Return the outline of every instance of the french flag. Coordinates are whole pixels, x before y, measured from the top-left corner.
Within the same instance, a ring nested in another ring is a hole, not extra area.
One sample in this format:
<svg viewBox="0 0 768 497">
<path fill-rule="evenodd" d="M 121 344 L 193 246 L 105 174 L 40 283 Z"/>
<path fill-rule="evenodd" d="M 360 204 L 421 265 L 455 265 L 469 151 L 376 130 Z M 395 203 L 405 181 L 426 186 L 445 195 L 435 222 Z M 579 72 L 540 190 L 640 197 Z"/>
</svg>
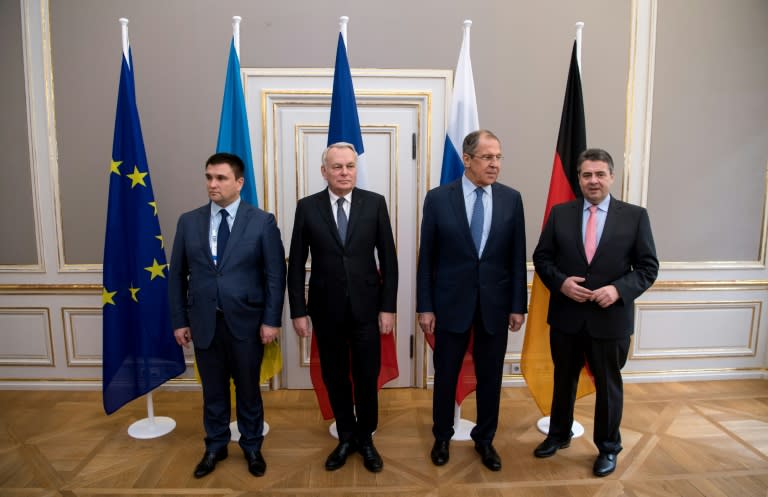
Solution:
<svg viewBox="0 0 768 497">
<path fill-rule="evenodd" d="M 366 188 L 364 160 L 364 149 L 350 67 L 348 59 L 345 41 L 342 33 L 339 33 L 336 56 L 327 146 L 340 142 L 345 142 L 353 144 L 358 155 L 356 183 L 358 187 Z"/>
</svg>

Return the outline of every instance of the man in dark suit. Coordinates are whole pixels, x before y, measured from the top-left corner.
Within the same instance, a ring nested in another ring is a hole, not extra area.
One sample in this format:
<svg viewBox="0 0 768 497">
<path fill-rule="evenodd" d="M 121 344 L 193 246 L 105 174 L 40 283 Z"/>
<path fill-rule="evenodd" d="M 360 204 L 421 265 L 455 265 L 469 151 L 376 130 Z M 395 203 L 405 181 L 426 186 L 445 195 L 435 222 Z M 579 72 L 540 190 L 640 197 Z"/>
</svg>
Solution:
<svg viewBox="0 0 768 497">
<path fill-rule="evenodd" d="M 592 472 L 598 477 L 606 476 L 615 470 L 617 455 L 622 449 L 619 429 L 623 406 L 623 390 L 621 370 L 627 359 L 634 322 L 634 302 L 656 279 L 659 266 L 647 211 L 643 208 L 616 200 L 608 193 L 614 178 L 612 157 L 605 151 L 600 149 L 588 149 L 577 158 L 577 173 L 583 198 L 553 207 L 533 256 L 536 271 L 550 291 L 548 322 L 550 326 L 550 344 L 554 367 L 554 389 L 549 434 L 533 453 L 537 457 L 550 457 L 559 449 L 569 447 L 578 378 L 585 360 L 595 379 L 596 399 L 593 440 L 599 451 Z"/>
<path fill-rule="evenodd" d="M 458 180 L 431 190 L 424 201 L 417 279 L 417 309 L 421 329 L 427 334 L 435 334 L 434 355 L 433 433 L 435 440 L 430 456 L 435 465 L 443 465 L 449 460 L 449 442 L 454 433 L 453 424 L 454 402 L 458 376 L 470 336 L 470 329 L 474 329 L 473 355 L 477 380 L 477 424 L 470 433 L 484 465 L 495 472 L 501 469 L 501 459 L 492 444 L 498 423 L 501 384 L 509 330 L 517 332 L 524 322 L 527 305 L 527 284 L 525 231 L 523 205 L 520 192 L 496 182 L 502 159 L 500 140 L 490 131 L 481 130 L 468 134 L 463 143 L 464 175 Z"/>
<path fill-rule="evenodd" d="M 199 479 L 214 470 L 217 462 L 227 457 L 227 445 L 230 439 L 230 378 L 234 379 L 239 440 L 251 473 L 262 477 L 267 467 L 261 453 L 264 415 L 259 382 L 264 345 L 276 339 L 279 331 L 285 290 L 285 262 L 283 245 L 274 216 L 242 201 L 239 194 L 243 184 L 243 162 L 236 155 L 217 153 L 207 160 L 205 172 L 210 203 L 182 215 L 178 221 L 169 274 L 169 289 L 172 323 L 177 343 L 186 348 L 192 339 L 203 390 L 205 440 L 206 452 L 193 474 Z"/>
<path fill-rule="evenodd" d="M 330 471 L 343 467 L 349 454 L 359 450 L 366 468 L 373 472 L 381 471 L 384 462 L 371 441 L 378 422 L 377 382 L 381 359 L 379 334 L 390 334 L 394 329 L 398 278 L 398 266 L 393 236 L 385 199 L 381 195 L 355 187 L 357 154 L 351 144 L 341 142 L 329 146 L 323 153 L 321 172 L 328 185 L 327 189 L 302 199 L 297 204 L 288 262 L 288 294 L 293 325 L 299 337 L 308 337 L 311 331 L 307 315 L 311 317 L 320 357 L 322 375 L 336 421 L 340 443 L 326 459 L 325 468 Z M 311 251 L 311 261 L 308 300 L 305 300 L 305 263 Z M 350 362 L 353 382 L 350 382 Z"/>
</svg>

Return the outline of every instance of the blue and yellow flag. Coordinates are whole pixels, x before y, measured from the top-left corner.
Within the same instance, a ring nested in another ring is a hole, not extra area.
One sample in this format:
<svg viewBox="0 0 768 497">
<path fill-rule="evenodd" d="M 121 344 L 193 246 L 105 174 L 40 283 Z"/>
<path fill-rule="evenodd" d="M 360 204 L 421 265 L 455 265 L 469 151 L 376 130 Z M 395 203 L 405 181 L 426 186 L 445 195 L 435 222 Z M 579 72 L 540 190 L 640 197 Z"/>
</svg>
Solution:
<svg viewBox="0 0 768 497">
<path fill-rule="evenodd" d="M 112 157 L 109 172 L 109 192 L 103 266 L 103 403 L 106 413 L 110 414 L 129 402 L 149 392 L 168 380 L 184 372 L 186 368 L 182 349 L 176 344 L 170 322 L 167 291 L 167 265 L 157 212 L 157 205 L 153 194 L 135 97 L 133 66 L 129 49 L 128 60 L 123 55 L 117 102 Z"/>
<path fill-rule="evenodd" d="M 258 198 L 256 189 L 248 122 L 238 53 L 235 47 L 235 41 L 233 36 L 230 46 L 218 136 L 217 140 L 216 151 L 229 153 L 239 156 L 244 164 L 244 184 L 240 194 L 242 200 L 258 207 Z M 282 370 L 282 354 L 278 342 L 274 341 L 265 345 L 265 349 L 260 372 L 260 382 L 262 383 L 277 375 Z"/>
<path fill-rule="evenodd" d="M 241 158 L 244 164 L 244 184 L 240 194 L 242 199 L 254 206 L 258 206 L 258 200 L 253 171 L 253 163 L 248 123 L 243 88 L 241 78 L 240 64 L 233 37 L 231 42 L 227 68 L 225 86 L 216 148 L 216 152 L 224 152 L 234 154 Z"/>
</svg>

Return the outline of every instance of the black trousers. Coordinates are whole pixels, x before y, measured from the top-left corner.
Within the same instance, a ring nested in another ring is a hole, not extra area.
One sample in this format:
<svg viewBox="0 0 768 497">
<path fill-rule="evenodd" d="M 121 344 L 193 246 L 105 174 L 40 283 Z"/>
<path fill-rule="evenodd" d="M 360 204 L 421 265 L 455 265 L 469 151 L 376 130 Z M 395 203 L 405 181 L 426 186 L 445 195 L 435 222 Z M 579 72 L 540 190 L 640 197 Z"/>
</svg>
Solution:
<svg viewBox="0 0 768 497">
<path fill-rule="evenodd" d="M 492 443 L 498 424 L 500 397 L 504 360 L 506 353 L 508 334 L 507 329 L 493 334 L 487 332 L 477 310 L 474 320 L 474 339 L 472 353 L 477 381 L 476 393 L 477 411 L 477 423 L 470 435 L 476 443 L 483 445 Z M 435 341 L 433 357 L 435 371 L 433 399 L 433 434 L 436 440 L 450 440 L 453 435 L 455 396 L 458 378 L 470 337 L 469 329 L 463 333 L 452 333 L 437 329 L 435 333 Z"/>
<path fill-rule="evenodd" d="M 626 363 L 630 342 L 630 337 L 615 339 L 601 339 L 590 337 L 586 329 L 576 334 L 567 334 L 552 328 L 550 332 L 550 344 L 554 367 L 554 386 L 549 436 L 559 440 L 564 440 L 570 438 L 577 387 L 580 372 L 586 361 L 594 377 L 596 392 L 593 441 L 600 452 L 618 454 L 622 449 L 620 431 L 620 426 L 623 410 L 623 383 L 620 370 Z"/>
<path fill-rule="evenodd" d="M 228 444 L 231 434 L 229 426 L 231 414 L 230 378 L 234 379 L 235 387 L 237 423 L 240 434 L 239 444 L 244 451 L 260 451 L 263 441 L 263 429 L 264 415 L 259 380 L 264 347 L 258 334 L 244 341 L 238 340 L 233 337 L 224 319 L 223 314 L 217 312 L 216 329 L 212 344 L 206 349 L 195 347 L 195 355 L 203 389 L 203 422 L 206 434 L 205 442 L 207 451 L 217 452 Z"/>
<path fill-rule="evenodd" d="M 345 304 L 344 318 L 341 322 L 333 324 L 313 321 L 314 332 L 316 336 L 323 380 L 328 392 L 330 403 L 335 417 L 340 441 L 350 441 L 356 439 L 363 443 L 371 442 L 372 433 L 376 431 L 378 420 L 378 380 L 381 364 L 381 345 L 378 326 L 378 321 L 370 322 L 358 322 L 351 313 L 348 300 Z"/>
</svg>

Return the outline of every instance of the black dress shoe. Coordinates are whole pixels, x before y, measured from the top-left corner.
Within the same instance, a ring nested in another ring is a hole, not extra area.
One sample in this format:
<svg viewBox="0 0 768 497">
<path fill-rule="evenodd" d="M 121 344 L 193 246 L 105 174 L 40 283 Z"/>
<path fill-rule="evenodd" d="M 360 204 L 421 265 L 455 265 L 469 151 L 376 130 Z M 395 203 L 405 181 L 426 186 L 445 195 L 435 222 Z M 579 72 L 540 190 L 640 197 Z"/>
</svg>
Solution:
<svg viewBox="0 0 768 497">
<path fill-rule="evenodd" d="M 479 444 L 475 443 L 475 450 L 480 454 L 483 464 L 489 469 L 493 471 L 501 471 L 501 461 L 500 457 L 492 445 L 493 444 Z"/>
<path fill-rule="evenodd" d="M 217 452 L 210 452 L 206 451 L 203 457 L 194 470 L 194 478 L 201 478 L 207 475 L 213 471 L 218 461 L 226 459 L 228 455 L 227 447 L 225 447 Z"/>
<path fill-rule="evenodd" d="M 545 458 L 553 456 L 558 450 L 570 447 L 570 438 L 564 441 L 557 440 L 548 436 L 547 438 L 536 447 L 533 453 L 536 458 Z"/>
<path fill-rule="evenodd" d="M 371 472 L 380 472 L 383 468 L 383 462 L 381 457 L 374 446 L 372 442 L 361 445 L 359 451 L 363 458 L 363 462 L 366 469 Z"/>
<path fill-rule="evenodd" d="M 449 440 L 436 440 L 433 446 L 430 454 L 433 464 L 437 466 L 441 466 L 446 464 L 449 459 Z"/>
<path fill-rule="evenodd" d="M 266 470 L 266 463 L 260 451 L 250 451 L 245 453 L 245 457 L 248 464 L 248 468 L 250 473 L 256 477 L 260 477 L 264 475 Z"/>
<path fill-rule="evenodd" d="M 593 469 L 593 474 L 598 477 L 603 477 L 613 473 L 616 468 L 617 459 L 617 455 L 612 453 L 601 453 L 597 458 L 594 464 Z"/>
<path fill-rule="evenodd" d="M 341 468 L 345 463 L 348 456 L 357 451 L 357 444 L 353 441 L 345 441 L 339 443 L 337 446 L 328 457 L 325 464 L 326 470 L 331 471 Z"/>
</svg>

